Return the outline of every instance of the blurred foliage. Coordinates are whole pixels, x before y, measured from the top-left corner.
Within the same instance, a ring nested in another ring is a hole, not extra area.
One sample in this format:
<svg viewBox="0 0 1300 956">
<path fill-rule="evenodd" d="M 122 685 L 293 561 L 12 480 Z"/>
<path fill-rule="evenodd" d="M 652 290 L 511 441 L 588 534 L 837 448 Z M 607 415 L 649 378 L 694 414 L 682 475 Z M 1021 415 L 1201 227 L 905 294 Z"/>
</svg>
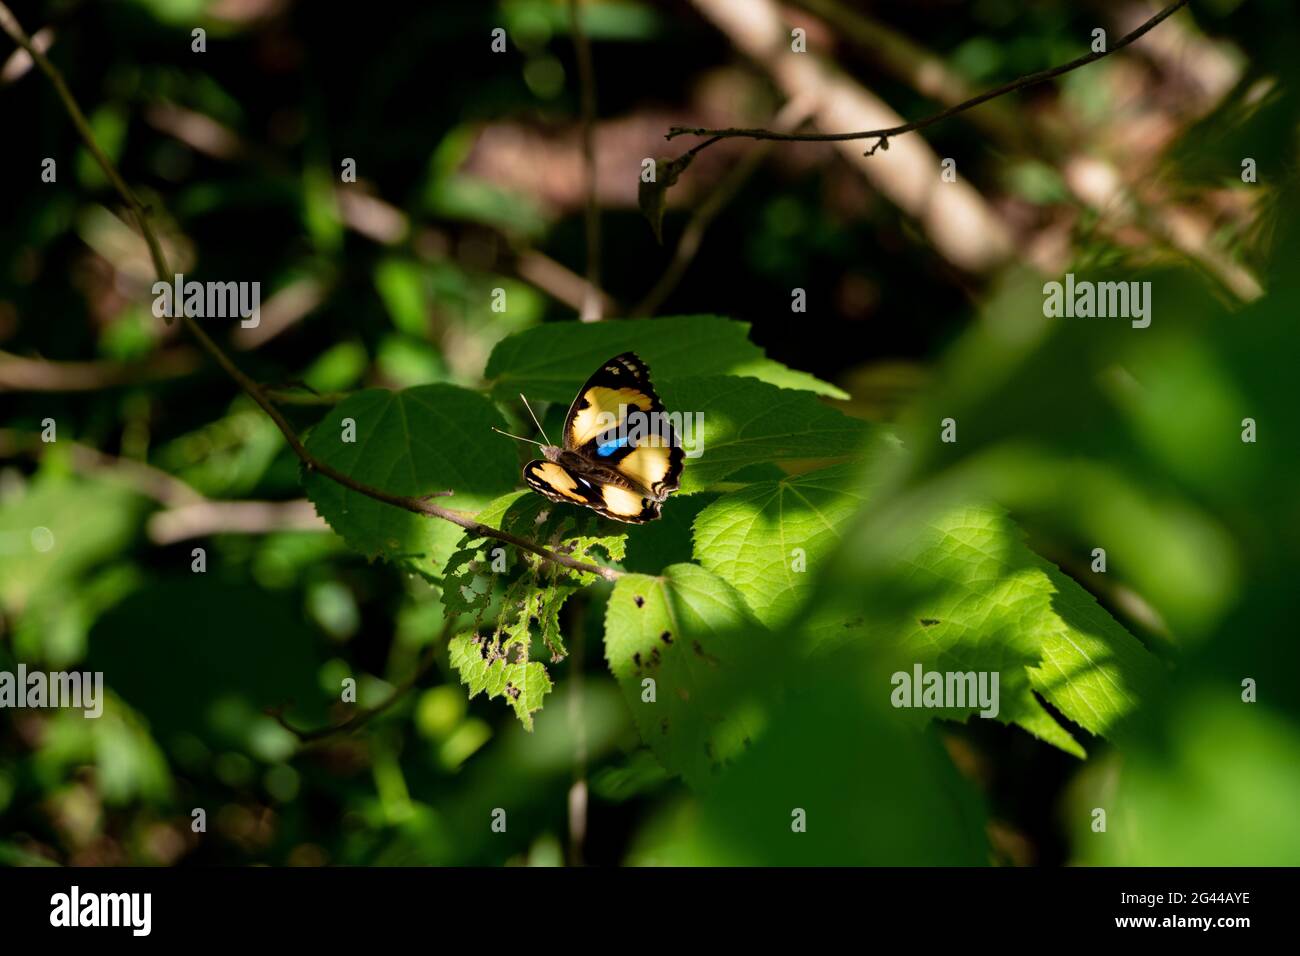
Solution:
<svg viewBox="0 0 1300 956">
<path fill-rule="evenodd" d="M 718 216 L 658 318 L 576 323 L 573 288 L 584 258 L 573 49 L 563 3 L 527 0 L 373 9 L 367 35 L 320 3 L 66 2 L 13 4 L 27 28 L 51 27 L 51 51 L 104 149 L 150 205 L 172 264 L 188 278 L 262 282 L 262 326 L 210 325 L 239 366 L 274 390 L 314 455 L 356 478 L 400 495 L 442 492 L 485 524 L 626 572 L 614 585 L 507 548 L 500 572 L 494 541 L 381 504 L 302 469 L 274 425 L 175 328 L 152 317 L 149 255 L 41 75 L 6 68 L 0 91 L 8 131 L 0 162 L 12 189 L 0 242 L 0 375 L 33 361 L 45 379 L 5 396 L 0 468 L 0 668 L 102 670 L 105 712 L 0 709 L 0 864 L 146 864 L 1294 864 L 1300 861 L 1300 651 L 1292 637 L 1300 544 L 1294 314 L 1300 303 L 1296 8 L 1287 0 L 1194 3 L 1144 44 L 1180 30 L 1192 69 L 1132 51 L 925 131 L 1016 232 L 1024 260 L 986 276 L 961 275 L 830 147 L 776 147 Z M 779 106 L 767 79 L 689 4 L 604 0 L 582 7 L 599 77 L 603 286 L 623 315 L 655 285 L 700 203 L 753 144 L 701 154 L 662 201 L 662 248 L 637 210 L 636 171 L 674 121 L 761 125 Z M 521 391 L 554 436 L 570 399 L 601 360 L 633 348 L 645 359 L 669 410 L 703 414 L 703 448 L 656 523 L 619 526 L 518 490 L 523 451 L 488 427 L 532 435 Z M 1099 20 L 1116 35 L 1121 4 L 884 3 L 871 8 L 809 1 L 810 43 L 910 119 L 938 108 L 907 74 L 919 51 L 974 90 L 1071 59 Z M 891 673 L 912 667 L 1001 672 L 999 719 L 890 708 Z M 1153 324 L 1044 318 L 1042 282 L 1059 272 L 1152 284 Z M 1120 198 L 1098 207 L 1078 184 L 1090 161 L 1119 170 Z M 581 775 L 591 791 L 584 846 L 570 839 L 567 793 Z M 790 313 L 793 287 L 808 291 L 809 311 Z M 496 26 L 511 38 L 505 54 L 488 49 Z M 190 52 L 194 27 L 207 29 L 207 53 Z M 57 159 L 56 182 L 39 181 L 43 158 Z"/>
</svg>

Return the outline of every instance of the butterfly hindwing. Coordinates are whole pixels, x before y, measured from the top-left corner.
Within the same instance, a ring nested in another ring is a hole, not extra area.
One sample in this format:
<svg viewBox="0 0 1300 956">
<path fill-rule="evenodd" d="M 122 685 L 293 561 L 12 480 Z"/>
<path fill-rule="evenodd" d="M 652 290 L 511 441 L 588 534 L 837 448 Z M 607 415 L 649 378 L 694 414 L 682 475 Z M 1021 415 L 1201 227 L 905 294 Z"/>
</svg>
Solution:
<svg viewBox="0 0 1300 956">
<path fill-rule="evenodd" d="M 586 506 L 605 516 L 627 523 L 642 523 L 660 517 L 660 503 L 620 484 L 577 476 L 562 464 L 545 460 L 533 460 L 524 467 L 524 478 L 531 488 L 554 501 Z"/>
<path fill-rule="evenodd" d="M 661 501 L 671 492 L 678 488 L 685 455 L 680 445 L 662 444 L 645 444 L 628 449 L 614 464 L 623 475 L 651 493 L 651 497 Z"/>
</svg>

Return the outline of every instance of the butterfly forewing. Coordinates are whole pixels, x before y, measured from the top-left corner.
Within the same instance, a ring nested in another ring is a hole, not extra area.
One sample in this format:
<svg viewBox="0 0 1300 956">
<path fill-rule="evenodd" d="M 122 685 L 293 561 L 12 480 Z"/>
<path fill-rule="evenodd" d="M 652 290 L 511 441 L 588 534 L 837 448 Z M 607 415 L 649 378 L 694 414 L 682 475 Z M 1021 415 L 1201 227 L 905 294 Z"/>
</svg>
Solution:
<svg viewBox="0 0 1300 956">
<path fill-rule="evenodd" d="M 625 417 L 628 412 L 635 409 L 647 414 L 662 410 L 662 405 L 650 384 L 647 366 L 633 353 L 627 352 L 608 360 L 589 378 L 573 401 L 566 416 L 563 437 L 564 449 L 571 451 L 580 451 Z"/>
</svg>

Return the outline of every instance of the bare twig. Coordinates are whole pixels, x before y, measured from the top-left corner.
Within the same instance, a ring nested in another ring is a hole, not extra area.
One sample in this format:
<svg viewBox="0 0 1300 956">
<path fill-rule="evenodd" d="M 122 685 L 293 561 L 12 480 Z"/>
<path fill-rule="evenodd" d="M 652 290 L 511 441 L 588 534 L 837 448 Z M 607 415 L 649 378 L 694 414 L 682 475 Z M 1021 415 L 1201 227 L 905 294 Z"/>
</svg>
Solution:
<svg viewBox="0 0 1300 956">
<path fill-rule="evenodd" d="M 184 504 L 154 513 L 148 519 L 147 532 L 151 542 L 160 545 L 169 545 L 183 540 L 219 534 L 263 534 L 276 531 L 329 531 L 329 526 L 316 512 L 310 500 L 300 499 L 288 501 L 213 501 L 207 500 Z"/>
<path fill-rule="evenodd" d="M 30 358 L 0 351 L 0 392 L 11 390 L 43 392 L 87 391 L 116 386 L 156 381 L 183 376 L 192 371 L 198 363 L 198 356 L 190 348 L 161 351 L 142 363 L 99 361 L 69 362 Z"/>
<path fill-rule="evenodd" d="M 40 47 L 24 31 L 6 4 L 0 2 L 0 26 L 19 46 L 23 48 L 51 82 L 83 141 L 117 192 L 128 205 L 147 242 L 156 273 L 161 280 L 167 281 L 169 273 L 158 237 L 147 227 L 145 207 L 127 186 L 97 143 L 87 120 L 59 72 L 48 59 Z"/>
<path fill-rule="evenodd" d="M 362 709 L 341 724 L 309 730 L 295 727 L 283 717 L 283 707 L 267 708 L 266 712 L 283 727 L 295 735 L 301 743 L 314 743 L 357 730 L 388 709 L 410 691 L 433 663 L 438 649 L 449 632 L 449 628 L 444 628 L 443 634 L 426 648 L 410 677 L 397 686 L 386 699 L 374 707 Z"/>
<path fill-rule="evenodd" d="M 345 391 L 319 392 L 302 382 L 295 381 L 264 388 L 265 394 L 278 405 L 314 406 L 319 405 L 330 406 L 335 405 L 347 398 L 352 392 Z"/>
<path fill-rule="evenodd" d="M 580 317 L 582 321 L 598 321 L 601 317 L 601 304 L 598 291 L 600 283 L 600 228 L 597 192 L 597 170 L 594 139 L 595 134 L 596 100 L 595 78 L 590 44 L 582 26 L 578 0 L 569 0 L 570 29 L 575 48 L 579 75 L 582 121 L 581 133 L 586 182 L 585 223 L 586 269 L 587 287 L 584 294 Z"/>
<path fill-rule="evenodd" d="M 983 274 L 1003 266 L 1015 248 L 1007 220 L 969 180 L 943 181 L 940 159 L 922 136 L 900 138 L 892 155 L 883 161 L 865 156 L 857 142 L 829 143 L 886 199 L 914 221 L 939 255 L 964 273 Z M 789 100 L 808 96 L 815 104 L 812 120 L 818 130 L 868 129 L 894 126 L 905 122 L 886 102 L 817 52 L 793 53 L 779 0 L 691 0 L 692 5 L 724 34 L 738 50 L 755 61 Z"/>
<path fill-rule="evenodd" d="M 888 149 L 890 139 L 906 133 L 918 131 L 996 98 L 1049 80 L 1101 59 L 1131 44 L 1187 4 L 1189 0 L 1177 0 L 1101 52 L 1091 52 L 1060 66 L 1026 75 L 966 100 L 925 118 L 893 127 L 855 132 L 835 133 L 803 133 L 754 128 L 723 128 L 671 127 L 665 137 L 669 140 L 681 135 L 708 136 L 709 140 L 694 147 L 690 152 L 695 153 L 723 139 L 738 138 L 773 141 L 840 142 L 864 139 L 878 140 L 865 154 L 870 156 L 880 149 Z"/>
<path fill-rule="evenodd" d="M 717 186 L 711 190 L 692 215 L 679 240 L 670 263 L 654 286 L 629 314 L 634 317 L 655 315 L 664 302 L 681 281 L 699 249 L 706 231 L 716 216 L 735 196 L 770 152 L 772 145 L 765 143 L 748 154 L 730 170 Z M 776 125 L 779 129 L 796 129 L 810 116 L 812 105 L 808 98 L 790 100 L 777 116 Z"/>
<path fill-rule="evenodd" d="M 524 539 L 478 522 L 472 515 L 435 504 L 426 496 L 397 495 L 374 488 L 356 480 L 313 456 L 281 412 L 257 383 L 244 373 L 209 336 L 193 317 L 180 310 L 179 319 L 203 350 L 236 382 L 271 419 L 306 469 L 320 474 L 351 490 L 370 498 L 414 513 L 449 521 L 477 537 L 493 538 L 511 544 L 553 563 L 613 580 L 622 575 L 617 569 L 586 563 L 552 551 Z M 83 141 L 115 189 L 131 209 L 149 246 L 158 278 L 165 283 L 171 281 L 159 242 L 151 227 L 145 210 L 100 148 L 81 110 L 56 67 L 33 44 L 7 6 L 0 1 L 0 27 L 20 46 L 24 48 L 50 80 Z"/>
</svg>

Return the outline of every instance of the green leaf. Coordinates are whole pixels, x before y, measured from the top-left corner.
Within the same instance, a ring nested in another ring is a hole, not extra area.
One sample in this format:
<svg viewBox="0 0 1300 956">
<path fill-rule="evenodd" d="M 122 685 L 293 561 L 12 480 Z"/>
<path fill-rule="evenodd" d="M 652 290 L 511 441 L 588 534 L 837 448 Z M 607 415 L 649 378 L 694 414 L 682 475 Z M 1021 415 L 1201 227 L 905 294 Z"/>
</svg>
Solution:
<svg viewBox="0 0 1300 956">
<path fill-rule="evenodd" d="M 556 504 L 527 490 L 511 492 L 492 501 L 475 515 L 477 522 L 534 542 L 556 552 L 590 563 L 618 562 L 624 558 L 627 534 L 631 526 L 605 519 L 587 509 Z M 511 545 L 466 533 L 459 546 L 463 548 L 481 549 L 485 544 L 489 551 L 498 546 L 505 547 L 508 555 L 515 554 L 530 565 L 541 559 L 527 551 L 518 551 Z M 549 564 L 547 571 L 581 585 L 593 583 L 598 577 L 592 573 Z"/>
<path fill-rule="evenodd" d="M 917 662 L 927 670 L 999 672 L 1000 721 L 1016 724 L 1067 752 L 1084 757 L 1084 749 L 1038 700 L 1038 694 L 1065 716 L 1093 734 L 1104 735 L 1135 710 L 1161 677 L 1156 659 L 1116 621 L 1079 584 L 1025 546 L 1021 533 L 1002 511 L 989 507 L 967 506 L 951 509 L 925 521 L 906 522 L 888 529 L 867 524 L 849 536 L 823 593 L 849 595 L 870 632 L 897 637 L 900 668 L 908 670 Z M 977 708 L 923 711 L 925 715 L 967 719 Z"/>
<path fill-rule="evenodd" d="M 655 176 L 651 181 L 641 180 L 638 189 L 638 205 L 649 223 L 657 241 L 662 245 L 662 223 L 665 210 L 668 189 L 675 185 L 680 176 L 691 163 L 695 155 L 687 153 L 675 158 L 659 158 L 655 160 Z"/>
<path fill-rule="evenodd" d="M 628 526 L 626 558 L 622 565 L 628 571 L 651 574 L 656 574 L 670 564 L 691 562 L 693 558 L 692 526 L 699 513 L 720 497 L 713 493 L 701 493 L 681 498 L 670 498 L 659 519 L 640 525 Z"/>
<path fill-rule="evenodd" d="M 934 728 L 905 724 L 864 678 L 864 648 L 842 647 L 831 655 L 785 659 L 785 669 L 772 669 L 780 658 L 766 660 L 747 686 L 763 688 L 758 696 L 781 701 L 767 706 L 765 728 L 707 792 L 689 801 L 689 811 L 671 819 L 662 816 L 635 838 L 628 863 L 638 865 L 862 866 L 867 865 L 984 865 L 989 859 L 985 814 L 978 788 L 956 770 Z"/>
<path fill-rule="evenodd" d="M 711 701 L 715 688 L 739 670 L 747 641 L 763 640 L 763 629 L 753 621 L 738 594 L 724 581 L 696 565 L 680 564 L 668 567 L 660 578 L 637 574 L 620 577 L 609 600 L 605 620 L 605 657 L 627 700 L 642 738 L 670 772 L 681 775 L 692 785 L 702 785 L 742 748 L 755 731 L 751 717 L 743 708 L 717 708 Z"/>
<path fill-rule="evenodd" d="M 125 549 L 138 528 L 149 503 L 134 490 L 115 480 L 90 480 L 43 473 L 27 486 L 20 495 L 6 499 L 0 507 L 0 602 L 10 614 L 17 615 L 39 595 L 77 582 L 86 572 Z"/>
<path fill-rule="evenodd" d="M 174 797 L 174 784 L 166 755 L 150 734 L 148 724 L 113 692 L 105 689 L 100 704 L 103 712 L 96 719 L 87 719 L 76 709 L 61 709 L 51 713 L 49 722 L 42 730 L 42 745 L 32 763 L 35 774 L 47 788 L 90 766 L 94 768 L 97 789 L 105 803 L 121 808 L 137 801 L 156 805 L 165 803 Z"/>
<path fill-rule="evenodd" d="M 525 659 L 514 661 L 508 659 L 509 651 L 494 645 L 486 639 L 476 634 L 462 634 L 453 638 L 449 645 L 450 662 L 464 683 L 468 685 L 470 698 L 483 691 L 490 699 L 505 697 L 525 728 L 530 731 L 534 728 L 532 714 L 541 708 L 545 695 L 551 691 L 553 686 L 542 663 Z"/>
<path fill-rule="evenodd" d="M 151 455 L 153 463 L 176 476 L 202 494 L 222 498 L 248 495 L 262 481 L 275 458 L 284 451 L 284 439 L 278 429 L 260 408 L 241 396 L 233 402 L 228 414 L 169 441 Z"/>
<path fill-rule="evenodd" d="M 424 337 L 428 331 L 428 307 L 425 277 L 419 265 L 409 260 L 391 257 L 380 262 L 374 269 L 373 280 L 395 327 L 417 339 Z"/>
<path fill-rule="evenodd" d="M 395 392 L 372 388 L 350 395 L 314 427 L 305 445 L 314 456 L 357 480 L 389 493 L 416 496 L 453 488 L 456 496 L 437 500 L 451 508 L 472 511 L 518 482 L 515 450 L 488 430 L 491 426 L 504 427 L 504 421 L 489 400 L 468 390 L 436 383 Z M 438 574 L 463 531 L 447 521 L 420 515 L 366 497 L 320 475 L 308 472 L 302 481 L 318 512 L 353 548 L 368 556 L 407 563 L 425 574 Z M 355 421 L 355 442 L 342 441 L 344 419 Z"/>
<path fill-rule="evenodd" d="M 1300 733 L 1293 718 L 1263 702 L 1244 705 L 1234 678 L 1216 666 L 1214 676 L 1229 678 L 1223 682 L 1184 684 L 1166 712 L 1156 715 L 1150 737 L 1097 765 L 1090 763 L 1075 785 L 1067 814 L 1077 862 L 1086 866 L 1293 866 L 1300 857 L 1300 820 L 1293 810 L 1300 801 Z M 1119 838 L 1099 837 L 1090 827 L 1094 807 L 1108 807 L 1108 830 Z"/>
<path fill-rule="evenodd" d="M 11 625 L 8 636 L 13 652 L 28 659 L 63 666 L 84 657 L 89 628 L 98 615 L 139 585 L 131 565 L 110 561 L 129 547 L 152 503 L 134 489 L 113 478 L 82 479 L 61 473 L 63 454 L 55 444 L 42 462 L 42 471 L 18 493 L 0 503 L 0 607 Z"/>
<path fill-rule="evenodd" d="M 666 381 L 660 389 L 668 411 L 681 413 L 680 437 L 688 453 L 679 494 L 689 494 L 703 490 L 749 465 L 782 461 L 835 459 L 860 452 L 866 437 L 867 425 L 834 409 L 807 392 L 784 389 L 751 378 L 735 377 L 705 377 Z"/>
<path fill-rule="evenodd" d="M 856 465 L 840 465 L 795 477 L 755 483 L 740 491 L 725 495 L 701 512 L 694 522 L 695 555 L 700 564 L 734 586 L 760 620 L 771 628 L 789 619 L 806 600 L 819 565 L 837 547 L 844 524 L 865 499 L 861 492 L 862 468 Z"/>
<path fill-rule="evenodd" d="M 594 574 L 570 569 L 489 537 L 466 533 L 444 568 L 442 598 L 446 616 L 466 615 L 472 617 L 472 632 L 455 638 L 451 663 L 473 696 L 480 692 L 506 698 L 525 727 L 532 730 L 534 714 L 553 685 L 543 663 L 530 660 L 533 638 L 539 638 L 556 663 L 567 655 L 559 618 L 563 604 L 579 587 L 598 579 Z M 482 523 L 538 543 L 554 551 L 590 562 L 622 559 L 625 531 L 593 514 L 557 507 L 547 500 L 529 492 L 511 492 L 488 504 L 476 517 Z M 500 587 L 495 626 L 490 631 L 482 627 Z"/>
<path fill-rule="evenodd" d="M 516 509 L 516 504 L 531 496 L 540 500 L 545 500 L 527 490 L 514 490 L 496 498 L 483 507 L 475 516 L 478 522 L 500 530 L 505 530 L 505 521 L 507 514 L 519 513 Z M 513 527 L 517 522 L 512 520 L 510 523 Z"/>
<path fill-rule="evenodd" d="M 692 376 L 726 374 L 751 377 L 782 387 L 804 390 L 837 398 L 848 398 L 845 392 L 806 373 L 794 370 L 767 358 L 759 347 L 748 340 L 749 325 L 717 316 L 701 315 L 595 323 L 562 322 L 544 325 L 514 334 L 495 345 L 484 372 L 497 398 L 512 400 L 522 391 L 531 400 L 570 403 L 586 379 L 606 360 L 624 351 L 635 350 L 649 365 L 654 383 Z"/>
</svg>

